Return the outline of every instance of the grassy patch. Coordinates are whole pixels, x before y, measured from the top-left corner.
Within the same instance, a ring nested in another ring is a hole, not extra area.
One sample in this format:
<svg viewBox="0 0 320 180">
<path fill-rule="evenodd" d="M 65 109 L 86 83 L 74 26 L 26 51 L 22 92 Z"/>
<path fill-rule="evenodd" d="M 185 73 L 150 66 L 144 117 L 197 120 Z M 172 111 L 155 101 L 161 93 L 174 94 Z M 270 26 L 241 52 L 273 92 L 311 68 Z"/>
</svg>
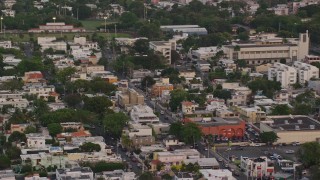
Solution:
<svg viewBox="0 0 320 180">
<path fill-rule="evenodd" d="M 84 21 L 80 21 L 85 29 L 88 30 L 96 30 L 97 28 L 98 27 L 104 25 L 104 21 L 102 20 L 82 20 Z"/>
<path fill-rule="evenodd" d="M 104 20 L 82 20 L 84 21 L 80 21 L 85 29 L 88 30 L 97 30 L 98 27 L 103 26 L 104 26 Z M 108 24 L 106 25 L 111 24 L 116 22 L 111 21 L 107 21 L 106 24 Z"/>
</svg>

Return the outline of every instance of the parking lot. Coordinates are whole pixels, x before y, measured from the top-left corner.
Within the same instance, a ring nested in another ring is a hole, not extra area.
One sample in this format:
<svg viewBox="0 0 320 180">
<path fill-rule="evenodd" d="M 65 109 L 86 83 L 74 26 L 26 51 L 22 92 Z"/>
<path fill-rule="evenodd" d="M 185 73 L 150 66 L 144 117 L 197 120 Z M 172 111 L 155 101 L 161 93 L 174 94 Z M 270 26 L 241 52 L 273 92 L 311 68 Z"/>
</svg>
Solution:
<svg viewBox="0 0 320 180">
<path fill-rule="evenodd" d="M 296 161 L 297 160 L 295 156 L 295 154 L 299 148 L 299 146 L 296 146 L 288 145 L 286 146 L 276 146 L 272 147 L 270 146 L 250 147 L 240 147 L 242 148 L 233 147 L 232 146 L 230 150 L 226 150 L 229 148 L 227 147 L 221 147 L 217 148 L 217 152 L 223 156 L 224 158 L 228 159 L 228 157 L 236 157 L 240 159 L 241 156 L 246 157 L 253 158 L 263 156 L 268 156 L 268 154 L 275 154 L 273 153 L 280 155 L 285 159 Z M 289 151 L 292 150 L 292 152 Z"/>
</svg>

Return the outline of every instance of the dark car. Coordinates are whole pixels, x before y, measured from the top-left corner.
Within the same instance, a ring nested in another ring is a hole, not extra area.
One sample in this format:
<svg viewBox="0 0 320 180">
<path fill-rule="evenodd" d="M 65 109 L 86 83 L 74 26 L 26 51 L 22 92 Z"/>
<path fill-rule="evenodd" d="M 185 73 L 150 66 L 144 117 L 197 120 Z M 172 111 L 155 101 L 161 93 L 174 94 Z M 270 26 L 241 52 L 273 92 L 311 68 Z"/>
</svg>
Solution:
<svg viewBox="0 0 320 180">
<path fill-rule="evenodd" d="M 245 148 L 238 146 L 234 148 L 236 149 L 234 150 L 243 150 Z"/>
</svg>

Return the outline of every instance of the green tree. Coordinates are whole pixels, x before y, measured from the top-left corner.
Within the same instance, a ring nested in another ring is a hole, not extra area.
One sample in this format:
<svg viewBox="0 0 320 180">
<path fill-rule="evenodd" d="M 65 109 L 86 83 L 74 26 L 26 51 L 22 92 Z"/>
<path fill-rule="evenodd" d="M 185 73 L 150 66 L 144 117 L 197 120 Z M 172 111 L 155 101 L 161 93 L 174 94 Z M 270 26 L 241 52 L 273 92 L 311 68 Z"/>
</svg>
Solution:
<svg viewBox="0 0 320 180">
<path fill-rule="evenodd" d="M 37 131 L 36 127 L 35 127 L 31 125 L 27 127 L 26 128 L 24 132 L 26 134 L 32 133 L 36 133 Z"/>
<path fill-rule="evenodd" d="M 16 147 L 11 147 L 6 150 L 6 154 L 8 157 L 9 158 L 13 160 L 16 159 L 20 159 L 21 152 L 20 148 Z"/>
<path fill-rule="evenodd" d="M 130 12 L 125 12 L 121 14 L 120 21 L 122 26 L 128 28 L 132 27 L 137 23 L 139 19 L 138 18 L 134 13 Z"/>
<path fill-rule="evenodd" d="M 313 109 L 312 110 L 312 105 L 310 104 L 302 104 L 296 103 L 294 106 L 293 110 L 293 114 L 300 115 L 309 115 L 311 114 Z"/>
<path fill-rule="evenodd" d="M 128 135 L 122 134 L 121 139 L 121 143 L 123 147 L 131 149 L 133 141 L 132 143 L 132 141 Z"/>
<path fill-rule="evenodd" d="M 292 114 L 292 109 L 286 104 L 280 104 L 273 106 L 271 109 L 271 115 L 287 115 Z"/>
<path fill-rule="evenodd" d="M 24 84 L 22 80 L 20 79 L 13 79 L 2 83 L 0 87 L 3 90 L 10 90 L 11 92 L 19 90 L 22 90 L 22 88 Z"/>
<path fill-rule="evenodd" d="M 134 51 L 141 54 L 146 54 L 149 50 L 149 41 L 145 39 L 137 39 L 139 40 L 135 41 L 133 48 Z"/>
<path fill-rule="evenodd" d="M 169 131 L 169 134 L 173 135 L 179 139 L 182 139 L 183 137 L 183 126 L 181 122 L 173 122 L 175 123 L 171 123 Z"/>
<path fill-rule="evenodd" d="M 263 78 L 259 78 L 259 79 L 254 80 L 249 83 L 248 82 L 248 86 L 255 94 L 258 91 L 262 91 L 263 94 L 270 98 L 273 98 L 275 92 L 281 90 L 281 83 L 277 81 L 271 81 Z"/>
<path fill-rule="evenodd" d="M 299 159 L 303 164 L 306 168 L 313 166 L 319 166 L 320 162 L 320 144 L 317 142 L 308 142 L 303 144 L 302 144 L 300 148 L 297 153 L 297 155 Z"/>
<path fill-rule="evenodd" d="M 84 98 L 84 109 L 85 109 L 89 111 L 94 112 L 100 115 L 102 115 L 107 111 L 110 106 L 112 106 L 112 103 L 109 98 L 108 98 L 104 96 L 95 96 L 97 97 L 88 98 Z"/>
<path fill-rule="evenodd" d="M 190 144 L 197 142 L 201 139 L 202 134 L 201 130 L 198 126 L 197 124 L 190 122 L 188 123 L 186 123 L 183 127 L 182 133 L 185 143 Z"/>
<path fill-rule="evenodd" d="M 277 141 L 278 138 L 279 140 L 279 138 L 275 132 L 271 131 L 269 132 L 263 132 L 260 134 L 260 138 L 263 143 L 271 144 Z"/>
<path fill-rule="evenodd" d="M 33 103 L 33 108 L 34 106 L 33 112 L 36 117 L 37 118 L 38 118 L 44 114 L 49 112 L 50 110 L 50 109 L 46 102 L 45 101 L 41 99 L 36 99 L 38 100 L 34 100 Z"/>
<path fill-rule="evenodd" d="M 172 91 L 171 90 L 170 97 L 171 97 L 170 100 L 169 104 L 171 111 L 175 111 L 181 106 L 181 102 L 187 99 L 188 94 L 185 90 L 181 89 L 176 89 Z"/>
<path fill-rule="evenodd" d="M 59 123 L 53 123 L 51 124 L 50 124 L 47 126 L 49 133 L 52 137 L 54 137 L 58 134 L 62 133 L 63 128 L 62 127 Z"/>
<path fill-rule="evenodd" d="M 74 108 L 79 106 L 82 101 L 82 97 L 78 94 L 70 94 L 64 97 L 64 101 L 66 102 L 68 106 Z"/>
<path fill-rule="evenodd" d="M 142 173 L 139 177 L 138 180 L 153 180 L 154 177 L 153 176 L 151 172 L 146 172 Z"/>
<path fill-rule="evenodd" d="M 116 113 L 110 114 L 105 117 L 103 121 L 104 125 L 106 131 L 115 136 L 121 137 L 120 136 L 121 134 L 123 129 L 126 125 L 129 119 L 125 114 L 120 112 L 121 113 Z"/>
<path fill-rule="evenodd" d="M 70 76 L 76 72 L 76 69 L 72 67 L 69 67 L 65 68 L 57 72 L 56 77 L 58 81 L 65 85 L 66 83 L 70 78 Z"/>
<path fill-rule="evenodd" d="M 218 90 L 220 89 L 216 89 L 213 93 L 214 97 L 217 97 L 225 100 L 226 101 L 228 100 L 226 99 L 231 99 L 231 92 L 228 90 L 224 89 Z"/>
<path fill-rule="evenodd" d="M 149 87 L 153 86 L 156 82 L 152 77 L 148 76 L 147 76 L 143 78 L 141 82 L 141 84 L 142 88 Z"/>
<path fill-rule="evenodd" d="M 180 55 L 177 51 L 173 50 L 171 50 L 171 64 L 175 64 L 177 62 L 181 59 L 180 56 Z"/>
<path fill-rule="evenodd" d="M 6 169 L 10 167 L 11 163 L 10 159 L 5 155 L 0 155 L 0 169 L 2 170 Z"/>
<path fill-rule="evenodd" d="M 26 135 L 23 133 L 17 132 L 19 131 L 15 131 L 13 132 L 12 132 L 8 139 L 8 142 L 26 142 Z"/>
<path fill-rule="evenodd" d="M 79 149 L 83 152 L 100 152 L 101 150 L 101 148 L 99 144 L 96 144 L 91 142 L 87 142 L 85 143 L 80 146 L 79 145 Z"/>
</svg>

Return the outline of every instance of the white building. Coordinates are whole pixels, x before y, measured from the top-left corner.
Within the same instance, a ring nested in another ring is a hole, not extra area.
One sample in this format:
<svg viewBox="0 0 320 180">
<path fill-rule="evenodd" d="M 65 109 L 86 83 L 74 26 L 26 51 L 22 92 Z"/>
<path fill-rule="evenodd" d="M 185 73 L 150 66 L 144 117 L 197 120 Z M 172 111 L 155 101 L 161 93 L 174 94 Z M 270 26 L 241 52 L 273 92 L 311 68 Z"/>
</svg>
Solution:
<svg viewBox="0 0 320 180">
<path fill-rule="evenodd" d="M 268 10 L 273 12 L 275 15 L 280 15 L 278 16 L 284 15 L 288 15 L 289 13 L 289 8 L 287 4 L 277 4 L 277 6 L 272 8 L 268 8 Z"/>
<path fill-rule="evenodd" d="M 3 62 L 9 65 L 14 66 L 16 66 L 23 60 L 15 58 L 15 56 L 13 55 L 3 55 Z"/>
<path fill-rule="evenodd" d="M 27 144 L 28 148 L 42 149 L 46 148 L 45 140 L 48 139 L 53 139 L 49 136 L 45 136 L 41 134 L 35 133 L 29 133 L 31 134 L 26 134 L 27 140 Z"/>
<path fill-rule="evenodd" d="M 118 45 L 133 46 L 136 41 L 141 39 L 146 40 L 148 40 L 148 38 L 143 37 L 139 37 L 137 38 L 115 38 L 115 40 Z"/>
<path fill-rule="evenodd" d="M 67 179 L 74 180 L 78 179 L 85 180 L 94 180 L 93 171 L 88 167 L 75 167 L 77 168 L 65 169 L 57 169 L 56 172 L 56 176 L 57 180 L 63 180 Z"/>
<path fill-rule="evenodd" d="M 297 61 L 295 61 L 293 65 L 296 69 L 298 74 L 298 82 L 302 84 L 309 81 L 310 79 L 315 78 L 319 78 L 319 69 L 315 66 L 301 62 Z"/>
<path fill-rule="evenodd" d="M 1 11 L 3 12 L 2 13 L 4 16 L 15 17 L 16 12 L 14 11 L 16 10 L 6 9 Z"/>
<path fill-rule="evenodd" d="M 272 177 L 274 173 L 274 166 L 272 162 L 267 157 L 261 156 L 263 157 L 254 158 L 242 157 L 241 155 L 241 162 L 240 164 L 241 168 L 245 170 L 245 172 L 244 174 L 248 175 L 248 177 L 258 178 L 259 177 Z"/>
<path fill-rule="evenodd" d="M 13 170 L 1 170 L 0 173 L 0 179 L 3 180 L 15 180 L 16 179 L 15 176 L 15 172 L 14 174 Z"/>
<path fill-rule="evenodd" d="M 232 172 L 230 170 L 226 169 L 201 169 L 199 170 L 201 174 L 202 174 L 204 179 L 209 180 L 235 180 L 237 179 L 232 176 Z"/>
<path fill-rule="evenodd" d="M 283 88 L 287 88 L 291 85 L 295 84 L 297 81 L 297 70 L 293 67 L 280 63 L 275 63 L 269 68 L 268 73 L 268 80 L 272 80 L 271 81 L 275 79 L 277 81 L 281 83 L 281 87 Z"/>
<path fill-rule="evenodd" d="M 105 171 L 101 173 L 97 173 L 95 174 L 96 178 L 100 178 L 108 180 L 136 180 L 137 178 L 136 179 L 136 174 L 133 172 L 126 172 L 122 170 L 115 170 L 113 171 Z"/>
<path fill-rule="evenodd" d="M 1 41 L 0 43 L 0 47 L 5 48 L 5 49 L 8 48 L 12 48 L 12 42 L 10 41 Z"/>
<path fill-rule="evenodd" d="M 213 47 L 201 47 L 195 50 L 191 50 L 189 56 L 193 61 L 202 60 L 208 60 L 216 55 L 217 51 L 218 52 L 223 50 L 221 49 L 216 46 L 211 46 Z"/>
<path fill-rule="evenodd" d="M 171 50 L 175 50 L 176 48 L 176 42 L 174 41 L 153 41 L 149 42 L 149 48 L 155 51 L 159 52 L 165 57 L 167 61 L 166 64 L 171 64 Z"/>
<path fill-rule="evenodd" d="M 31 84 L 23 86 L 23 88 L 27 94 L 49 94 L 53 92 L 55 92 L 55 86 L 51 85 L 39 84 Z"/>
<path fill-rule="evenodd" d="M 227 45 L 223 47 L 226 58 L 234 60 L 240 59 L 246 61 L 248 65 L 258 65 L 268 63 L 280 62 L 281 59 L 285 59 L 287 63 L 288 62 L 292 62 L 298 60 L 304 60 L 305 56 L 309 54 L 309 48 L 310 38 L 308 32 L 304 33 L 299 33 L 299 40 L 292 39 L 288 39 L 288 43 L 284 43 L 282 38 L 276 38 L 259 40 L 249 43 L 241 44 L 243 43 L 234 43 L 231 45 Z"/>
<path fill-rule="evenodd" d="M 131 138 L 135 136 L 152 136 L 152 128 L 146 125 L 136 124 L 130 124 L 128 130 L 124 130 L 124 133 L 130 137 Z"/>
<path fill-rule="evenodd" d="M 20 108 L 22 109 L 27 108 L 27 107 L 29 103 L 27 99 L 10 99 L 0 98 L 0 108 L 2 108 L 4 106 L 11 106 L 15 108 Z"/>
<path fill-rule="evenodd" d="M 45 51 L 44 50 L 52 48 L 54 50 L 67 51 L 67 43 L 63 41 L 57 41 L 56 37 L 38 37 L 38 43 L 41 47 L 41 51 Z"/>
<path fill-rule="evenodd" d="M 130 117 L 132 121 L 139 123 L 157 123 L 159 122 L 159 118 L 155 115 L 153 111 L 149 106 L 145 105 L 136 105 L 135 107 L 134 105 L 130 113 Z"/>
</svg>

